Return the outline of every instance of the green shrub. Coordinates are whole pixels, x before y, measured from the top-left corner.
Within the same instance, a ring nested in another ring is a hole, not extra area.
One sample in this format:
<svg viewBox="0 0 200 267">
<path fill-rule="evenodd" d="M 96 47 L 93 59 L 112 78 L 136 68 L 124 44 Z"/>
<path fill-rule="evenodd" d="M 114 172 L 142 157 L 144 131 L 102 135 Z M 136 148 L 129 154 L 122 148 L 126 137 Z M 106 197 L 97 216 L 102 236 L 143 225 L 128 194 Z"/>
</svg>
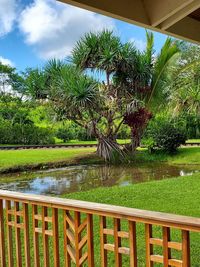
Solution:
<svg viewBox="0 0 200 267">
<path fill-rule="evenodd" d="M 154 128 L 154 130 L 152 132 L 152 137 L 157 147 L 162 149 L 170 153 L 173 152 L 175 152 L 180 145 L 185 144 L 187 138 L 185 133 L 181 128 L 177 127 L 171 122 L 165 122 Z"/>
<path fill-rule="evenodd" d="M 142 140 L 142 145 L 143 145 L 149 149 L 147 150 L 151 153 L 154 151 L 155 147 L 155 142 L 153 138 L 151 137 L 147 138 Z"/>
<path fill-rule="evenodd" d="M 52 131 L 46 128 L 41 128 L 37 127 L 32 124 L 24 124 L 22 125 L 17 123 L 13 125 L 8 121 L 1 121 L 0 128 L 0 143 L 3 144 L 14 144 L 31 145 L 35 145 L 52 144 L 55 142 L 54 140 Z"/>
<path fill-rule="evenodd" d="M 76 129 L 76 139 L 82 141 L 90 141 L 95 140 L 95 137 L 91 135 L 89 135 L 86 129 L 79 126 L 77 126 Z"/>
<path fill-rule="evenodd" d="M 127 126 L 123 124 L 120 129 L 117 135 L 117 138 L 120 139 L 129 139 L 130 137 L 130 127 Z"/>
<path fill-rule="evenodd" d="M 74 128 L 73 130 L 72 127 L 62 127 L 58 129 L 56 133 L 56 137 L 60 139 L 64 142 L 66 142 L 73 139 L 76 139 Z"/>
</svg>

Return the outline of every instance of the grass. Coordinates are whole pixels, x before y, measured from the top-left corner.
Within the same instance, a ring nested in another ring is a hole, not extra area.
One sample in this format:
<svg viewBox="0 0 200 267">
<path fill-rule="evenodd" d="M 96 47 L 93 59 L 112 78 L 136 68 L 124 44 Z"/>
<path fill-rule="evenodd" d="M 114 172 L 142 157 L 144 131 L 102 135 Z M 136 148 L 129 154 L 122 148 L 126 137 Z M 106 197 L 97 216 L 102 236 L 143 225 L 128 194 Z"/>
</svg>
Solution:
<svg viewBox="0 0 200 267">
<path fill-rule="evenodd" d="M 169 179 L 144 183 L 123 187 L 100 188 L 85 192 L 81 192 L 63 195 L 64 198 L 68 198 L 123 206 L 148 210 L 158 211 L 197 217 L 200 217 L 200 196 L 199 192 L 200 184 L 200 172 L 192 176 L 180 177 L 173 179 Z M 79 157 L 86 158 L 96 149 L 92 148 L 77 148 L 75 149 L 48 149 L 30 150 L 0 151 L 0 168 L 5 168 L 22 165 L 53 162 L 53 163 L 61 161 L 72 162 Z M 192 147 L 180 148 L 177 154 L 171 156 L 158 152 L 149 156 L 147 150 L 143 149 L 139 150 L 135 160 L 137 163 L 151 161 L 165 161 L 171 164 L 199 164 L 200 154 L 200 148 Z M 138 224 L 137 228 L 138 244 L 138 254 L 139 262 L 138 266 L 145 267 L 144 259 L 145 254 L 144 225 Z M 200 236 L 192 232 L 191 237 L 192 266 L 199 267 L 200 257 L 199 250 Z M 99 254 L 99 218 L 94 216 L 94 238 L 96 266 L 100 267 Z M 172 235 L 173 241 L 180 241 L 180 231 L 173 230 Z M 155 237 L 161 237 L 161 227 L 154 227 L 154 233 Z M 113 253 L 109 253 L 109 261 L 108 266 L 114 266 L 114 262 Z M 124 266 L 129 266 L 128 257 L 123 257 Z M 127 231 L 127 222 L 123 220 L 122 225 L 123 230 Z M 108 219 L 108 227 L 113 229 L 113 221 Z M 62 219 L 60 219 L 59 226 L 61 230 L 63 227 Z M 180 257 L 179 253 L 173 252 L 175 257 Z M 156 247 L 156 253 L 161 253 L 160 249 Z M 113 238 L 108 238 L 109 242 L 113 243 Z M 123 241 L 123 246 L 128 246 L 127 242 Z M 50 253 L 51 263 L 53 262 L 52 253 Z M 64 266 L 62 254 L 61 266 Z M 63 246 L 61 241 L 60 246 L 62 251 Z M 61 235 L 61 239 L 64 237 Z M 33 247 L 30 249 L 33 251 Z"/>
<path fill-rule="evenodd" d="M 137 154 L 136 157 L 136 162 L 148 162 L 148 161 L 152 162 L 157 161 L 157 162 L 162 161 L 164 161 L 170 164 L 200 164 L 200 147 L 186 147 L 182 148 L 179 148 L 177 152 L 178 153 L 172 154 L 174 155 L 169 155 L 161 151 L 156 151 L 150 155 L 146 149 L 140 149 Z"/>
<path fill-rule="evenodd" d="M 44 168 L 48 163 L 50 167 L 57 166 L 61 166 L 80 163 L 80 161 L 83 163 L 98 163 L 102 161 L 93 154 L 96 148 L 72 148 L 66 149 L 60 148 L 62 149 L 40 149 L 16 150 L 0 151 L 0 172 L 8 170 L 11 168 L 15 170 L 19 169 L 19 171 L 24 170 L 31 169 L 39 164 L 39 168 Z M 133 160 L 133 164 L 137 163 L 138 164 L 148 162 L 157 162 L 164 161 L 170 164 L 200 164 L 200 147 L 186 147 L 184 148 L 180 148 L 177 153 L 171 156 L 158 151 L 150 155 L 146 149 L 140 149 Z"/>
<path fill-rule="evenodd" d="M 81 192 L 63 195 L 62 197 L 64 198 L 95 202 L 96 203 L 103 203 L 113 205 L 117 205 L 145 210 L 149 210 L 169 213 L 196 217 L 200 218 L 200 196 L 199 192 L 200 184 L 200 172 L 191 176 L 181 177 L 132 185 L 123 187 L 100 188 L 85 192 Z M 144 224 L 137 223 L 137 238 L 138 264 L 139 267 L 145 267 L 145 241 Z M 200 237 L 199 233 L 191 233 L 191 267 L 199 267 L 200 259 L 199 249 Z M 99 224 L 99 217 L 94 215 L 94 242 L 95 264 L 96 267 L 100 267 L 100 255 Z M 60 210 L 59 215 L 59 221 L 60 243 L 59 243 L 61 262 L 61 266 L 64 266 L 63 243 L 63 214 Z M 181 232 L 177 230 L 172 229 L 171 234 L 172 241 L 181 242 Z M 153 226 L 153 234 L 155 238 L 162 238 L 162 229 L 158 226 Z M 31 250 L 31 255 L 33 255 L 33 244 L 32 221 L 30 217 L 30 228 Z M 108 253 L 108 266 L 114 266 L 114 253 Z M 44 266 L 42 250 L 42 234 L 39 238 L 40 246 L 40 250 L 41 266 Z M 50 266 L 53 266 L 53 254 L 52 249 L 53 247 L 52 240 L 50 237 Z M 126 220 L 122 220 L 122 231 L 128 231 L 128 224 Z M 113 222 L 112 218 L 107 218 L 107 228 L 113 229 Z M 129 266 L 129 257 L 123 255 L 123 266 Z M 161 248 L 155 246 L 154 253 L 162 255 L 162 251 Z M 173 257 L 177 259 L 181 256 L 179 252 L 173 250 Z M 122 246 L 129 247 L 128 240 L 123 239 Z M 113 237 L 108 237 L 108 243 L 114 244 Z M 51 210 L 47 216 L 51 217 Z M 158 267 L 162 265 L 154 265 Z M 41 214 L 41 209 L 38 210 Z M 30 215 L 31 217 L 31 208 L 30 210 Z M 49 224 L 50 228 L 51 230 L 51 224 Z"/>
<path fill-rule="evenodd" d="M 190 143 L 200 143 L 200 139 L 190 139 L 185 142 L 188 143 L 186 142 Z"/>
<path fill-rule="evenodd" d="M 91 153 L 95 151 L 95 149 L 93 148 L 79 148 L 73 149 L 40 149 L 16 150 L 0 151 L 0 170 L 2 169 L 20 166 L 35 164 L 44 163 L 54 163 L 63 161 L 68 162 L 74 160 L 78 157 L 82 157 L 90 155 Z"/>
<path fill-rule="evenodd" d="M 61 139 L 55 138 L 55 143 L 58 144 L 75 145 L 73 144 L 78 145 L 84 145 L 84 144 L 86 145 L 97 144 L 97 141 L 96 140 L 90 141 L 85 141 L 75 140 L 71 140 L 67 142 L 63 142 Z M 130 142 L 130 139 L 117 139 L 117 142 L 120 144 L 126 144 Z M 188 143 L 186 142 L 190 143 L 200 143 L 200 139 L 190 139 L 185 142 Z M 0 146 L 18 146 L 13 144 L 11 144 L 7 145 L 3 144 L 0 144 Z"/>
<path fill-rule="evenodd" d="M 150 182 L 123 187 L 102 188 L 96 189 L 86 192 L 82 192 L 65 195 L 63 197 L 67 198 L 110 204 L 142 209 L 176 214 L 189 216 L 200 217 L 200 196 L 199 192 L 200 184 L 200 172 L 191 176 L 177 178 Z M 199 267 L 200 259 L 199 248 L 200 238 L 199 234 L 191 233 L 191 244 L 192 266 Z M 139 224 L 137 228 L 138 238 L 138 250 L 139 266 L 145 266 L 144 260 L 145 254 L 144 225 Z M 99 226 L 98 218 L 95 217 L 94 221 L 95 225 L 94 233 L 95 233 L 94 241 L 95 245 L 95 257 L 98 259 L 99 239 L 97 234 L 99 233 Z M 174 230 L 172 232 L 172 237 L 173 241 L 180 241 L 180 231 Z M 154 227 L 154 237 L 161 237 L 161 227 Z M 108 266 L 113 266 L 113 258 L 111 254 L 108 255 L 111 256 Z M 129 266 L 128 259 L 124 256 L 125 266 Z M 123 222 L 122 227 L 127 231 L 127 223 Z M 180 257 L 179 253 L 174 252 L 173 255 L 178 258 Z M 112 222 L 108 221 L 108 225 L 113 228 Z M 163 252 L 157 248 L 156 248 L 157 253 Z M 100 266 L 97 259 L 96 266 Z M 109 241 L 113 243 L 113 240 Z"/>
<path fill-rule="evenodd" d="M 61 144 L 67 144 L 71 145 L 74 144 L 78 145 L 87 144 L 85 145 L 90 144 L 88 145 L 93 144 L 97 144 L 97 141 L 96 140 L 90 141 L 83 141 L 75 140 L 71 140 L 67 142 L 63 143 L 62 140 L 58 139 L 56 139 L 56 143 Z M 126 144 L 130 142 L 130 139 L 119 139 L 116 141 L 120 144 Z"/>
</svg>

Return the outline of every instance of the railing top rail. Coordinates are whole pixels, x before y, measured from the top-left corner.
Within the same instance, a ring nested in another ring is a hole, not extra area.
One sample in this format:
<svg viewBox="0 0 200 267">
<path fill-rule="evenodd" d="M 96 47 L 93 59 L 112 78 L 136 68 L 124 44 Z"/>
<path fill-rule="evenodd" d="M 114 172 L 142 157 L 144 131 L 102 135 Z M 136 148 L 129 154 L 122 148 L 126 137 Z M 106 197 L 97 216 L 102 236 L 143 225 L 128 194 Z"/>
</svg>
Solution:
<svg viewBox="0 0 200 267">
<path fill-rule="evenodd" d="M 121 206 L 117 206 L 77 200 L 71 199 L 66 199 L 54 197 L 38 195 L 30 194 L 26 194 L 12 191 L 0 190 L 0 199 L 12 200 L 30 204 L 35 204 L 55 208 L 67 209 L 71 210 L 84 212 L 96 215 L 100 215 L 113 217 L 118 218 L 131 220 L 144 223 L 150 223 L 159 225 L 166 226 L 187 230 L 197 231 L 200 232 L 200 218 L 185 216 L 159 212 L 129 208 Z"/>
</svg>

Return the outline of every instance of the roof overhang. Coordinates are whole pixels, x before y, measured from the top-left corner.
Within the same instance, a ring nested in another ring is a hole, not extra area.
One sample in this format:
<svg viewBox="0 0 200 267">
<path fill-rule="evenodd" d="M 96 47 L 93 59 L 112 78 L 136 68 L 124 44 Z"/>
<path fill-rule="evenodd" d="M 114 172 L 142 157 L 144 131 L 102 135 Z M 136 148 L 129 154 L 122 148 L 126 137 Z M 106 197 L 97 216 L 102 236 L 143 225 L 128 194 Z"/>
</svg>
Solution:
<svg viewBox="0 0 200 267">
<path fill-rule="evenodd" d="M 156 31 L 179 38 L 185 40 L 193 42 L 200 44 L 200 0 L 57 0 L 59 1 L 79 7 L 118 19 Z"/>
</svg>

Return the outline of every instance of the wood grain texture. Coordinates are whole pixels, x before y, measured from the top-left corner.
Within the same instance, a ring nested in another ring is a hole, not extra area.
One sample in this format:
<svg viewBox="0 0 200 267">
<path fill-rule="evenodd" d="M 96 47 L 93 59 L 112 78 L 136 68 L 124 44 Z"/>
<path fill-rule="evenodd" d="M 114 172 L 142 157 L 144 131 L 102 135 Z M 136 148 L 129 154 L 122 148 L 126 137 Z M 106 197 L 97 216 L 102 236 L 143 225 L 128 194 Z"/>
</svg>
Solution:
<svg viewBox="0 0 200 267">
<path fill-rule="evenodd" d="M 35 267 L 39 267 L 40 265 L 39 248 L 39 234 L 36 229 L 38 229 L 38 219 L 36 219 L 36 217 L 38 213 L 38 209 L 37 205 L 32 205 L 32 211 L 33 227 L 33 238 L 34 254 L 34 265 Z"/>
<path fill-rule="evenodd" d="M 115 266 L 118 267 L 122 267 L 122 256 L 119 252 L 119 248 L 121 247 L 121 237 L 118 236 L 118 230 L 119 232 L 121 228 L 120 223 L 120 219 L 116 219 L 115 217 L 114 222 L 114 246 L 115 262 Z"/>
<path fill-rule="evenodd" d="M 190 256 L 190 231 L 200 232 L 200 227 L 197 229 L 199 218 L 194 218 L 139 210 L 107 205 L 97 204 L 73 200 L 65 200 L 40 196 L 27 195 L 18 193 L 14 196 L 13 192 L 9 192 L 7 197 L 0 190 L 0 262 L 2 267 L 15 267 L 29 267 L 31 266 L 38 267 L 42 266 L 47 267 L 51 266 L 58 267 L 62 267 L 60 251 L 64 249 L 65 267 L 70 267 L 75 265 L 79 267 L 87 266 L 94 267 L 96 262 L 101 262 L 101 267 L 108 267 L 110 254 L 114 255 L 114 262 L 116 267 L 122 267 L 122 254 L 130 258 L 130 267 L 138 267 L 137 250 L 137 233 L 136 229 L 137 223 L 143 223 L 145 225 L 146 255 L 144 261 L 146 261 L 146 267 L 153 267 L 154 263 L 160 263 L 164 266 L 191 267 Z M 99 235 L 99 232 L 93 233 L 94 226 L 93 217 L 99 214 L 100 222 L 100 257 L 94 260 L 94 235 Z M 182 238 L 181 242 L 172 241 L 170 237 L 170 232 L 172 228 L 177 229 L 182 233 Z M 153 237 L 153 225 L 162 226 L 163 232 L 163 238 Z M 172 258 L 171 249 L 182 252 L 182 259 L 178 259 Z M 162 255 L 154 255 L 153 250 L 154 246 L 158 246 L 162 247 L 163 251 Z M 33 226 L 33 238 L 30 238 L 29 227 Z M 129 240 L 127 247 L 122 245 L 124 239 Z M 59 221 L 63 222 L 64 228 L 61 230 L 59 226 Z M 126 230 L 121 229 L 121 223 L 126 224 Z M 53 255 L 53 259 L 51 263 L 49 258 L 51 252 Z M 113 220 L 113 224 L 108 226 L 109 220 Z M 108 237 L 107 236 L 112 236 L 112 243 Z M 60 247 L 60 243 L 64 243 L 64 247 Z M 6 227 L 6 237 L 4 232 Z M 52 245 L 49 246 L 50 239 Z M 30 247 L 34 250 L 30 252 Z M 4 200 L 6 205 L 3 204 Z"/>
<path fill-rule="evenodd" d="M 168 245 L 170 240 L 170 229 L 166 227 L 163 227 L 163 251 L 164 263 L 164 267 L 168 267 L 169 265 L 169 261 L 171 258 L 171 250 Z"/>
<path fill-rule="evenodd" d="M 8 257 L 8 265 L 9 267 L 13 267 L 14 263 L 13 258 L 13 246 L 12 233 L 12 229 L 10 225 L 9 226 L 9 222 L 11 222 L 12 218 L 10 214 L 9 215 L 9 211 L 11 208 L 11 202 L 8 200 L 6 200 L 6 218 L 7 234 L 7 241 Z"/>
<path fill-rule="evenodd" d="M 0 263 L 2 267 L 5 267 L 6 265 L 6 259 L 5 255 L 6 257 L 5 245 L 5 241 L 4 224 L 4 214 L 3 205 L 3 201 L 4 200 L 0 199 Z"/>
<path fill-rule="evenodd" d="M 189 267 L 191 266 L 190 255 L 190 236 L 188 231 L 182 231 L 182 248 L 183 246 L 182 251 L 182 260 L 183 262 L 182 267 Z"/>
<path fill-rule="evenodd" d="M 148 224 L 146 224 L 145 227 L 145 231 L 146 247 L 146 267 L 153 267 L 153 263 L 151 255 L 152 256 L 153 254 L 153 247 L 151 243 L 150 244 L 150 240 L 152 237 L 152 225 Z"/>
<path fill-rule="evenodd" d="M 137 267 L 137 251 L 136 234 L 136 223 L 131 221 L 129 221 L 129 232 L 130 240 L 129 238 L 130 248 L 130 267 Z"/>
<path fill-rule="evenodd" d="M 109 266 L 107 264 L 107 252 L 104 247 L 104 246 L 107 242 L 107 238 L 105 234 L 104 233 L 104 228 L 106 228 L 106 217 L 102 216 L 100 216 L 100 242 L 101 258 L 101 267 L 105 267 Z"/>
</svg>

